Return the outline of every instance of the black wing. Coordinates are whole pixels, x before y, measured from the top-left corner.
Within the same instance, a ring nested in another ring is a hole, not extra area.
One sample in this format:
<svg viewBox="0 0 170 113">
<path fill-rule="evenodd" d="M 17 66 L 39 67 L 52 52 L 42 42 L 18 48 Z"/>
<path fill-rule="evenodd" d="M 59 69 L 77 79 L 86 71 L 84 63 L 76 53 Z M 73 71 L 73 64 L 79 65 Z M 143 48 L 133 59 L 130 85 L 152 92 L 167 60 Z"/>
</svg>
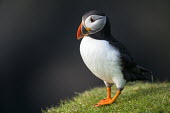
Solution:
<svg viewBox="0 0 170 113">
<path fill-rule="evenodd" d="M 109 43 L 117 49 L 118 49 L 118 50 L 120 53 L 121 64 L 122 68 L 122 72 L 124 75 L 124 79 L 126 79 L 126 81 L 144 80 L 148 80 L 153 81 L 153 79 L 152 72 L 136 64 L 135 60 L 133 58 L 129 53 L 125 47 L 118 41 L 114 40 L 115 41 L 109 41 Z"/>
<path fill-rule="evenodd" d="M 129 53 L 125 47 L 123 46 L 124 45 L 119 42 L 120 41 L 115 41 L 113 42 L 109 42 L 111 45 L 117 49 L 118 49 L 119 53 L 120 51 L 120 56 L 122 67 L 125 68 L 130 69 L 128 68 L 136 67 L 136 64 L 133 58 Z"/>
</svg>

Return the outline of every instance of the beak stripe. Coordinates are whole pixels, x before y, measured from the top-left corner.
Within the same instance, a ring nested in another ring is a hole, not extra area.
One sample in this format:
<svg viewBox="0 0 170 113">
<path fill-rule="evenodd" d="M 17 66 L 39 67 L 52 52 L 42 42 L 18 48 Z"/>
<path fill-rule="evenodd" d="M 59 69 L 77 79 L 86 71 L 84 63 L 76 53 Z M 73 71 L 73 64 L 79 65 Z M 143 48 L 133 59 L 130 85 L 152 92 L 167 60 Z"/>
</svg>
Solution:
<svg viewBox="0 0 170 113">
<path fill-rule="evenodd" d="M 78 28 L 77 33 L 77 39 L 80 39 L 82 36 L 82 29 L 81 31 L 82 27 L 82 23 L 81 23 Z"/>
</svg>

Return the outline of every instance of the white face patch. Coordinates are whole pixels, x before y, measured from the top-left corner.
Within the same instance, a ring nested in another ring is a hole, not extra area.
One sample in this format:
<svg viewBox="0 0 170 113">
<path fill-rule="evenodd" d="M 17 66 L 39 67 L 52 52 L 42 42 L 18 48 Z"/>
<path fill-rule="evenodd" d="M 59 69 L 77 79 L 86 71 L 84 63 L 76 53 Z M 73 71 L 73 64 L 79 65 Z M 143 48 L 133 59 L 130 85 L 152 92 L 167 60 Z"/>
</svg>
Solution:
<svg viewBox="0 0 170 113">
<path fill-rule="evenodd" d="M 93 34 L 101 30 L 101 28 L 102 30 L 106 23 L 106 16 L 92 15 L 87 18 L 86 19 L 83 23 L 83 24 L 85 28 L 89 28 L 92 30 L 88 32 L 91 34 Z"/>
</svg>

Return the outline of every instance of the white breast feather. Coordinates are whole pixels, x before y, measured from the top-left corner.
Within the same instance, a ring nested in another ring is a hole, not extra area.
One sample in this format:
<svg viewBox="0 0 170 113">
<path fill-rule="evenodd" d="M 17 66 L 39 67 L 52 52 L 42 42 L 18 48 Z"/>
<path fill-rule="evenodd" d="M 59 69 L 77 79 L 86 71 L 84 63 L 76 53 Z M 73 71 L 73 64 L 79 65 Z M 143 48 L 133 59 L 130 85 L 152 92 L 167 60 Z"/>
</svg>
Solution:
<svg viewBox="0 0 170 113">
<path fill-rule="evenodd" d="M 108 41 L 102 40 L 98 40 L 91 38 L 87 36 L 85 36 L 82 40 L 80 46 L 80 52 L 83 60 L 86 65 L 91 71 L 93 74 L 104 81 L 111 83 L 115 83 L 118 89 L 119 88 L 123 88 L 125 84 L 126 81 L 124 80 L 122 72 L 121 73 L 120 58 L 119 60 L 120 55 L 119 51 L 117 49 L 110 45 Z"/>
</svg>

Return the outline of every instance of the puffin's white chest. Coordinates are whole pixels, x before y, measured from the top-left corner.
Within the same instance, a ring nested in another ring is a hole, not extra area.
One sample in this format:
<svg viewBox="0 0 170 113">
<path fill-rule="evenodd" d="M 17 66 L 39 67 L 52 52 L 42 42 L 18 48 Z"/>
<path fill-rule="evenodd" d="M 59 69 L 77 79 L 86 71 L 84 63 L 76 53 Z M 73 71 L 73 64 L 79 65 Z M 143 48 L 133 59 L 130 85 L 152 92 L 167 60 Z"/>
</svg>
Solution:
<svg viewBox="0 0 170 113">
<path fill-rule="evenodd" d="M 85 36 L 82 40 L 80 47 L 80 52 L 84 62 L 86 65 L 91 71 L 91 72 L 99 78 L 107 82 L 112 83 L 118 83 L 118 85 L 124 85 L 124 81 L 122 72 L 121 71 L 120 60 L 119 58 L 120 54 L 118 50 L 109 44 L 109 42 L 104 40 L 98 40 L 91 38 L 87 36 Z"/>
</svg>

